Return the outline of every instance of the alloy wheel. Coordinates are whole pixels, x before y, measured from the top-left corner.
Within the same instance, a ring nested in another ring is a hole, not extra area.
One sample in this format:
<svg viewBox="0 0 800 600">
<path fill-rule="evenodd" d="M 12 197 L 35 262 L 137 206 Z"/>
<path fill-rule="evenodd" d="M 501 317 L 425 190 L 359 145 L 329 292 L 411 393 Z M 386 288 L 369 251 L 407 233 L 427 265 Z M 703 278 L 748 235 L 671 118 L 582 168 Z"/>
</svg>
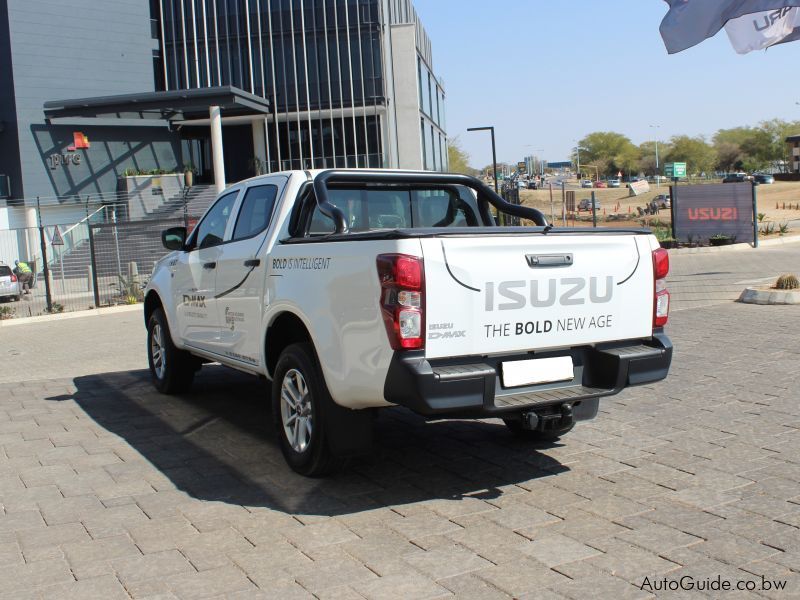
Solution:
<svg viewBox="0 0 800 600">
<path fill-rule="evenodd" d="M 160 324 L 156 323 L 153 327 L 151 335 L 150 349 L 153 367 L 156 376 L 160 381 L 164 378 L 166 367 L 166 354 L 164 345 L 162 328 Z"/>
<path fill-rule="evenodd" d="M 292 448 L 295 452 L 302 453 L 307 449 L 311 441 L 313 426 L 313 415 L 310 392 L 307 384 L 301 372 L 295 369 L 290 369 L 284 376 L 281 387 L 281 417 L 286 438 Z"/>
</svg>

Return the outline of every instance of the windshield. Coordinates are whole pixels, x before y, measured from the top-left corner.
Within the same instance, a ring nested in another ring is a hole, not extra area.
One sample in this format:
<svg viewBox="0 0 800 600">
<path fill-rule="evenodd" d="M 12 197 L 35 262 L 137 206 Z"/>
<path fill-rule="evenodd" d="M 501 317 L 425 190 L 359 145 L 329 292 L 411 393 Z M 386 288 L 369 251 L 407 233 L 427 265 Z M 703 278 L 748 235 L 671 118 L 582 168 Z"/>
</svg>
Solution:
<svg viewBox="0 0 800 600">
<path fill-rule="evenodd" d="M 365 231 L 387 229 L 430 228 L 449 227 L 478 227 L 483 225 L 476 198 L 469 189 L 459 186 L 432 188 L 379 187 L 354 188 L 332 187 L 329 191 L 330 202 L 343 211 L 349 227 L 352 231 Z M 314 209 L 308 235 L 323 235 L 332 233 L 335 228 L 332 220 L 321 212 L 318 206 Z"/>
</svg>

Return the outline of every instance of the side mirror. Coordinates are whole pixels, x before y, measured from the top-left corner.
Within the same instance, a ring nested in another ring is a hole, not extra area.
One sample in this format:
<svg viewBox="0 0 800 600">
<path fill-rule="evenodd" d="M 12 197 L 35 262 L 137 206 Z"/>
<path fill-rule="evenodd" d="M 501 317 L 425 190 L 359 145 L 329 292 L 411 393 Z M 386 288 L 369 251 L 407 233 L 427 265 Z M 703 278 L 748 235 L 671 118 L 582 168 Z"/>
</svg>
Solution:
<svg viewBox="0 0 800 600">
<path fill-rule="evenodd" d="M 187 230 L 186 227 L 175 227 L 162 231 L 161 235 L 162 243 L 165 248 L 169 250 L 183 250 L 185 246 L 187 234 Z"/>
</svg>

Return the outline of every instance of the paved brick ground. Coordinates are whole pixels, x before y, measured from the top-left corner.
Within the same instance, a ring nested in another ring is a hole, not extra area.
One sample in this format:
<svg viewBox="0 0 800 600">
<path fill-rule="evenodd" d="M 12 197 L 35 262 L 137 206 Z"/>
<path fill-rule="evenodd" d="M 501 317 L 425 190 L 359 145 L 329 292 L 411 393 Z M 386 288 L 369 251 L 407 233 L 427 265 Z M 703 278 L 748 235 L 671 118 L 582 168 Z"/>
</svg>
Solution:
<svg viewBox="0 0 800 600">
<path fill-rule="evenodd" d="M 309 480 L 293 475 L 284 464 L 267 424 L 265 387 L 254 379 L 217 367 L 205 367 L 191 397 L 169 399 L 152 392 L 145 370 L 91 373 L 73 378 L 40 379 L 0 388 L 0 598 L 405 598 L 646 598 L 652 594 L 640 584 L 687 576 L 732 580 L 787 580 L 786 592 L 758 591 L 758 597 L 800 598 L 800 307 L 752 307 L 727 302 L 674 313 L 670 331 L 678 348 L 670 379 L 655 386 L 632 389 L 603 402 L 599 419 L 581 424 L 558 445 L 534 446 L 515 440 L 498 421 L 426 422 L 402 410 L 385 411 L 379 420 L 375 453 L 331 480 Z M 118 343 L 121 317 L 95 318 L 96 338 L 110 354 Z M 665 592 L 664 597 L 719 597 L 719 592 Z M 68 361 L 70 350 L 50 351 L 56 361 Z M 46 325 L 55 341 L 65 324 Z M 749 597 L 755 593 L 733 592 L 725 597 Z"/>
</svg>

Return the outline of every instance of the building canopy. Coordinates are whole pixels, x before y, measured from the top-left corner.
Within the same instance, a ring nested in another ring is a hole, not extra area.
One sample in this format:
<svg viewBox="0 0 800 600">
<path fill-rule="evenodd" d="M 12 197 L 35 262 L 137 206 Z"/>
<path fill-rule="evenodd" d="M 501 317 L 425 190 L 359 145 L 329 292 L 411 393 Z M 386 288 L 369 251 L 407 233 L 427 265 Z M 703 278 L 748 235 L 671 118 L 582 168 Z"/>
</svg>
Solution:
<svg viewBox="0 0 800 600">
<path fill-rule="evenodd" d="M 265 115 L 269 113 L 269 100 L 231 86 L 213 87 L 182 90 L 151 92 L 50 101 L 44 102 L 44 112 L 47 119 L 74 118 L 93 118 L 158 119 L 170 121 L 183 121 L 195 118 L 208 118 L 210 106 L 217 106 L 228 116 L 249 116 Z"/>
</svg>

